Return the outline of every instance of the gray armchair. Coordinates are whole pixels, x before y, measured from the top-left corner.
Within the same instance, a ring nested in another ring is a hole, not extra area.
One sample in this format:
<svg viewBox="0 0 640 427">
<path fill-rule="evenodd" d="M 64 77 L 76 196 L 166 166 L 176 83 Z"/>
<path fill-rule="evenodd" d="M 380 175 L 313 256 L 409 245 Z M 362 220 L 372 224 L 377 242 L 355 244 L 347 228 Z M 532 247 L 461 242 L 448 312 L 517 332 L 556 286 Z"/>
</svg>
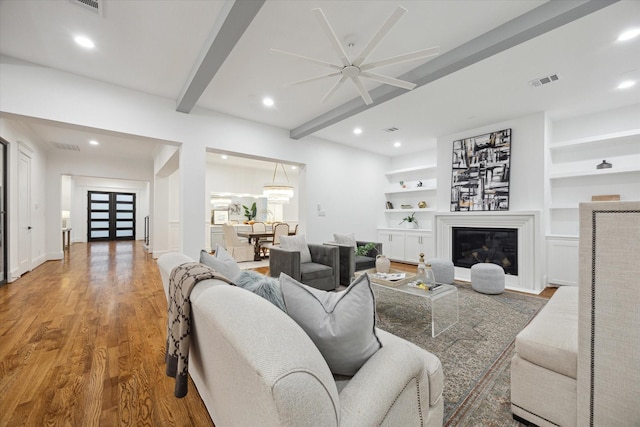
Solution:
<svg viewBox="0 0 640 427">
<path fill-rule="evenodd" d="M 350 284 L 355 272 L 368 269 L 375 268 L 376 255 L 382 254 L 382 243 L 362 241 L 355 241 L 358 247 L 364 246 L 371 242 L 375 245 L 374 249 L 371 249 L 365 256 L 357 255 L 353 246 L 339 244 L 331 242 L 326 244 L 329 245 L 338 247 L 339 252 L 340 274 L 340 284 L 347 286 Z"/>
<path fill-rule="evenodd" d="M 282 272 L 300 282 L 318 289 L 331 291 L 338 288 L 340 276 L 339 255 L 338 248 L 334 246 L 315 244 L 308 244 L 311 255 L 312 262 L 306 263 L 300 263 L 300 252 L 296 251 L 291 251 L 280 248 L 272 247 L 270 250 L 269 262 L 270 274 L 273 277 L 279 277 Z"/>
</svg>

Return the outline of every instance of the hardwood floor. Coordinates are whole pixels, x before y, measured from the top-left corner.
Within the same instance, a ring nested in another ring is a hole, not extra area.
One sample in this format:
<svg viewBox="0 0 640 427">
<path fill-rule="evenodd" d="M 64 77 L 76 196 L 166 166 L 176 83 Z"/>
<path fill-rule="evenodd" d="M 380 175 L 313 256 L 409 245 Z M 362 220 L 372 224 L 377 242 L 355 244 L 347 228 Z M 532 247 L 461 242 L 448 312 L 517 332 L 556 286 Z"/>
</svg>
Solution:
<svg viewBox="0 0 640 427">
<path fill-rule="evenodd" d="M 192 382 L 186 397 L 178 399 L 173 396 L 174 380 L 165 375 L 164 355 L 166 331 L 166 302 L 156 262 L 143 248 L 142 242 L 100 242 L 87 244 L 75 243 L 62 261 L 49 261 L 16 281 L 0 288 L 0 426 L 58 426 L 214 426 Z"/>
<path fill-rule="evenodd" d="M 186 397 L 178 399 L 173 396 L 174 380 L 165 375 L 166 302 L 156 262 L 143 248 L 142 242 L 100 242 L 87 244 L 75 243 L 62 261 L 49 261 L 13 283 L 0 287 L 0 426 L 59 426 L 214 426 L 192 382 Z M 393 263 L 393 268 L 414 272 L 415 265 Z M 258 270 L 268 274 L 268 267 Z"/>
</svg>

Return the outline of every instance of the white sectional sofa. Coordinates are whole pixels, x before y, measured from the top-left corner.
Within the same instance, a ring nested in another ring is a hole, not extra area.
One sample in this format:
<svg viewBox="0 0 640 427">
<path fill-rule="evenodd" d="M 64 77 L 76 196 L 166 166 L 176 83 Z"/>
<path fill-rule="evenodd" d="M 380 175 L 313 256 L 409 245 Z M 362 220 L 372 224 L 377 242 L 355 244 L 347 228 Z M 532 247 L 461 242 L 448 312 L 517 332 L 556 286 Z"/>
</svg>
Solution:
<svg viewBox="0 0 640 427">
<path fill-rule="evenodd" d="M 244 289 L 230 285 L 218 280 L 210 279 L 199 282 L 191 293 L 192 336 L 189 357 L 189 373 L 214 422 L 218 427 L 233 426 L 419 426 L 434 427 L 443 425 L 443 373 L 441 363 L 436 356 L 396 336 L 377 329 L 382 346 L 352 377 L 334 377 L 318 349 L 301 327 L 284 312 L 266 300 Z M 168 294 L 170 273 L 176 266 L 193 260 L 182 254 L 170 253 L 159 257 L 158 263 L 166 296 Z"/>
<path fill-rule="evenodd" d="M 578 287 L 561 287 L 536 317 L 516 338 L 516 352 L 511 363 L 511 399 L 514 418 L 539 426 L 640 426 L 640 202 L 595 202 L 580 204 L 580 234 L 579 238 L 580 266 Z"/>
</svg>

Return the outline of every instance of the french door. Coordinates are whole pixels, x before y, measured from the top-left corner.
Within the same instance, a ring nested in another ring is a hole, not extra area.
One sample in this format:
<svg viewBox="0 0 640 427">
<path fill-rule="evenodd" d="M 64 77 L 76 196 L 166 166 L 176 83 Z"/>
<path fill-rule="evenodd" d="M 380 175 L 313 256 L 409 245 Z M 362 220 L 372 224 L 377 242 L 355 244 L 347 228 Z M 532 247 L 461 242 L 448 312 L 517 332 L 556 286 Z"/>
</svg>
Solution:
<svg viewBox="0 0 640 427">
<path fill-rule="evenodd" d="M 135 194 L 131 193 L 105 192 L 97 191 L 88 191 L 88 241 L 121 240 L 135 240 L 135 230 L 136 226 L 135 215 L 136 211 Z"/>
</svg>

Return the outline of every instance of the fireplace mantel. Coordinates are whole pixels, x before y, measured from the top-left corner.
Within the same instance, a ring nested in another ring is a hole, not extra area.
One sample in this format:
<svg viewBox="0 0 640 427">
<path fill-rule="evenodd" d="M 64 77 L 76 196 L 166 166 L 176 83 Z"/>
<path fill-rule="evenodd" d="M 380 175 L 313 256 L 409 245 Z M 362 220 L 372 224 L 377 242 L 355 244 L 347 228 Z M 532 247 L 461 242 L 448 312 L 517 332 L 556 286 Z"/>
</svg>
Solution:
<svg viewBox="0 0 640 427">
<path fill-rule="evenodd" d="M 518 259 L 519 271 L 518 276 L 507 275 L 505 282 L 506 288 L 531 293 L 540 293 L 544 288 L 541 271 L 543 266 L 541 260 L 540 249 L 542 245 L 539 219 L 541 213 L 534 211 L 509 212 L 505 211 L 495 212 L 443 212 L 434 214 L 434 225 L 436 252 L 437 258 L 451 259 L 452 249 L 452 227 L 504 228 L 512 228 L 518 230 Z M 470 269 L 455 266 L 455 277 L 459 280 L 470 281 Z"/>
</svg>

